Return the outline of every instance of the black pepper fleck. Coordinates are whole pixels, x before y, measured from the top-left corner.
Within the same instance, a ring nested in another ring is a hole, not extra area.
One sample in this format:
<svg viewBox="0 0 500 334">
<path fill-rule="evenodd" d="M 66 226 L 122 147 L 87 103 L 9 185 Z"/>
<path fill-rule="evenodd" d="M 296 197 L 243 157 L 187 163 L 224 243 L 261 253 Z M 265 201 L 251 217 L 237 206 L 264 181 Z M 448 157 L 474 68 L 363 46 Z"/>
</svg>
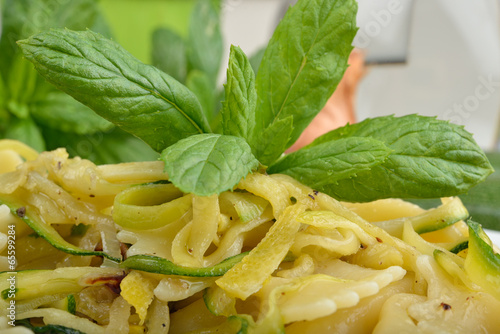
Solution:
<svg viewBox="0 0 500 334">
<path fill-rule="evenodd" d="M 21 207 L 16 210 L 16 214 L 21 218 L 24 218 L 26 213 L 26 209 L 25 207 Z"/>
<path fill-rule="evenodd" d="M 442 310 L 445 310 L 446 311 L 451 309 L 452 308 L 451 305 L 447 304 L 443 302 L 439 305 L 444 309 Z"/>
</svg>

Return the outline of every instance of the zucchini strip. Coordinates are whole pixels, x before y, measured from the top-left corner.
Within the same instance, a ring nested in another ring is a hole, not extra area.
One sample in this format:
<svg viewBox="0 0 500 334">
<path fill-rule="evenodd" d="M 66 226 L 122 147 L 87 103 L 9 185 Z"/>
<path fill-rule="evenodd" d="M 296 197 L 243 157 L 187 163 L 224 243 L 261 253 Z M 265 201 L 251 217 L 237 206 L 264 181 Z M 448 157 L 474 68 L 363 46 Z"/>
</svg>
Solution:
<svg viewBox="0 0 500 334">
<path fill-rule="evenodd" d="M 66 334 L 84 334 L 84 333 L 78 330 L 59 325 L 50 325 L 38 326 L 34 326 L 30 323 L 29 319 L 23 319 L 21 320 L 16 320 L 15 322 L 15 326 L 20 326 L 25 327 L 29 329 L 35 333 L 45 333 Z"/>
<path fill-rule="evenodd" d="M 228 258 L 221 262 L 211 267 L 201 268 L 196 268 L 181 266 L 175 264 L 167 259 L 151 255 L 135 255 L 128 258 L 120 264 L 121 268 L 131 269 L 167 275 L 174 275 L 198 277 L 210 277 L 221 276 L 223 275 L 236 264 L 242 260 L 249 252 L 245 252 Z"/>
<path fill-rule="evenodd" d="M 467 223 L 469 227 L 469 243 L 468 252 L 465 260 L 464 269 L 472 281 L 480 286 L 486 291 L 500 300 L 500 255 L 495 253 L 491 245 L 491 242 L 486 234 L 483 230 L 480 224 L 479 224 L 470 220 Z"/>
<path fill-rule="evenodd" d="M 56 230 L 49 224 L 40 219 L 30 206 L 22 204 L 16 201 L 10 200 L 5 197 L 0 196 L 0 205 L 5 204 L 10 210 L 13 215 L 20 218 L 23 221 L 38 235 L 44 239 L 55 248 L 69 254 L 83 256 L 102 256 L 114 262 L 120 262 L 121 259 L 112 256 L 104 252 L 87 250 L 80 248 L 64 240 Z"/>
<path fill-rule="evenodd" d="M 442 229 L 459 221 L 465 219 L 470 215 L 458 197 L 455 197 L 436 208 L 430 209 L 417 216 L 401 218 L 378 222 L 371 223 L 385 230 L 393 236 L 401 238 L 403 231 L 404 222 L 409 221 L 412 225 L 414 230 L 419 234 L 426 233 Z"/>
</svg>

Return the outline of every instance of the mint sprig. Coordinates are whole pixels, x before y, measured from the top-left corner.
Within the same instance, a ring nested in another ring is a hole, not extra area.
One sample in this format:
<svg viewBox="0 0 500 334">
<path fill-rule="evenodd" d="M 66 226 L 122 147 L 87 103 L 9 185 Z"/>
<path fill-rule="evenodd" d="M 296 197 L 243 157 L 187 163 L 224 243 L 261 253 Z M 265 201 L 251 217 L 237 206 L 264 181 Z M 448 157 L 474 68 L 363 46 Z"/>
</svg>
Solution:
<svg viewBox="0 0 500 334">
<path fill-rule="evenodd" d="M 400 117 L 388 116 L 370 119 L 332 131 L 316 139 L 308 148 L 312 148 L 328 142 L 354 137 L 372 138 L 383 142 L 393 151 L 384 162 L 368 171 L 361 171 L 354 177 L 342 180 L 335 184 L 325 186 L 319 189 L 345 201 L 369 201 L 381 198 L 393 197 L 404 198 L 427 198 L 453 196 L 465 193 L 472 187 L 486 178 L 494 170 L 486 156 L 468 132 L 461 126 L 434 118 L 414 115 Z"/>
<path fill-rule="evenodd" d="M 221 111 L 222 121 L 222 127 L 225 134 L 238 136 L 250 141 L 252 135 L 255 127 L 255 111 L 257 96 L 257 92 L 255 88 L 255 75 L 249 60 L 241 49 L 235 46 L 231 46 L 229 60 L 229 65 L 227 71 L 227 81 L 225 85 L 225 100 Z"/>
<path fill-rule="evenodd" d="M 330 132 L 295 153 L 283 155 L 284 150 L 293 143 L 326 103 L 345 71 L 352 41 L 357 30 L 355 20 L 357 7 L 355 0 L 300 0 L 288 12 L 278 26 L 265 51 L 256 75 L 251 63 L 241 49 L 232 46 L 221 116 L 212 118 L 207 106 L 214 102 L 204 95 L 214 78 L 218 54 L 207 54 L 205 59 L 199 54 L 188 56 L 189 62 L 200 68 L 200 76 L 186 79 L 188 88 L 172 77 L 151 66 L 142 64 L 117 44 L 91 31 L 53 30 L 41 33 L 19 42 L 25 56 L 46 79 L 121 128 L 141 138 L 161 154 L 170 180 L 181 190 L 203 196 L 219 193 L 232 188 L 249 173 L 261 166 L 269 166 L 268 173 L 285 173 L 312 187 L 342 200 L 365 201 L 389 197 L 423 198 L 456 195 L 465 192 L 492 172 L 491 165 L 470 134 L 462 128 L 444 121 L 414 115 L 399 118 L 389 117 L 368 120 Z M 215 9 L 207 1 L 199 0 L 199 8 Z M 218 43 L 219 35 L 215 33 L 206 37 Z M 190 43 L 206 43 L 193 37 Z M 212 129 L 221 129 L 222 134 L 211 133 Z M 219 13 L 213 11 L 213 23 Z"/>
<path fill-rule="evenodd" d="M 255 135 L 256 139 L 262 142 L 261 134 L 269 127 L 273 127 L 274 123 L 292 116 L 293 123 L 290 135 L 284 146 L 278 147 L 272 156 L 268 150 L 257 150 L 257 157 L 264 164 L 269 165 L 287 148 L 292 145 L 329 99 L 347 68 L 347 61 L 352 48 L 352 41 L 357 31 L 356 20 L 357 3 L 353 1 L 342 1 L 309 0 L 299 2 L 288 10 L 285 16 L 276 29 L 266 49 L 256 77 L 256 87 L 258 94 Z M 277 146 L 272 136 L 267 135 L 267 142 L 257 145 L 268 147 Z"/>
<path fill-rule="evenodd" d="M 390 148 L 380 141 L 372 138 L 356 137 L 348 137 L 333 141 L 327 142 L 288 154 L 269 168 L 267 173 L 280 173 L 289 175 L 315 189 L 319 190 L 331 185 L 336 185 L 338 181 L 355 177 L 359 172 L 368 171 L 381 164 L 389 157 L 392 152 Z"/>
<path fill-rule="evenodd" d="M 154 149 L 159 151 L 190 135 L 210 132 L 210 128 L 196 96 L 186 87 L 168 75 L 151 66 L 143 64 L 116 43 L 92 31 L 77 32 L 65 29 L 55 29 L 35 35 L 28 40 L 19 41 L 25 56 L 34 63 L 37 71 L 58 88 L 94 110 L 95 112 L 129 132 L 142 139 Z"/>
<path fill-rule="evenodd" d="M 165 170 L 169 176 L 169 180 L 184 192 L 196 194 L 200 196 L 208 196 L 215 193 L 219 193 L 232 188 L 245 176 L 253 170 L 257 169 L 259 163 L 253 155 L 247 142 L 241 138 L 233 136 L 216 134 L 201 134 L 188 137 L 165 149 L 161 154 L 161 158 L 165 163 Z"/>
</svg>

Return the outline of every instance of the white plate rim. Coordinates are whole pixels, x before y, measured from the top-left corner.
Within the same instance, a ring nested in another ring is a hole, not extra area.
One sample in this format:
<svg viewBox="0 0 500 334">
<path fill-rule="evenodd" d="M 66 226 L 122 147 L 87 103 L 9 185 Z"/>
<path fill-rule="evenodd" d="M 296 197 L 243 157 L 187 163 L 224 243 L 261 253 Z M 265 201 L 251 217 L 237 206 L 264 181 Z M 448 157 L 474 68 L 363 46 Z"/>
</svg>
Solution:
<svg viewBox="0 0 500 334">
<path fill-rule="evenodd" d="M 494 244 L 498 247 L 500 247 L 500 231 L 492 230 L 488 229 L 484 229 L 484 230 L 493 243 Z"/>
</svg>

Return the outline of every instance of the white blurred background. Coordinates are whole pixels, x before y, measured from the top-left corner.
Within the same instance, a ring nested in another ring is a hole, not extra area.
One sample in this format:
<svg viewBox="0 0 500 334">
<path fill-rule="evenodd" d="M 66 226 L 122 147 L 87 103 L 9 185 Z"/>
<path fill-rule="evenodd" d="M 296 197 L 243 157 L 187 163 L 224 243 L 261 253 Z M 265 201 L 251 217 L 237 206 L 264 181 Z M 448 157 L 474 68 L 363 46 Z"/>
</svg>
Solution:
<svg viewBox="0 0 500 334">
<path fill-rule="evenodd" d="M 369 117 L 391 114 L 400 115 L 415 113 L 439 118 L 463 125 L 472 133 L 480 146 L 487 151 L 496 149 L 497 133 L 500 121 L 500 36 L 499 5 L 498 0 L 359 0 L 358 24 L 360 28 L 354 44 L 366 54 L 367 71 L 360 84 L 356 98 L 356 112 L 358 120 Z M 266 44 L 285 9 L 293 0 L 226 0 L 224 5 L 223 26 L 227 49 L 230 41 L 250 54 Z"/>
</svg>

